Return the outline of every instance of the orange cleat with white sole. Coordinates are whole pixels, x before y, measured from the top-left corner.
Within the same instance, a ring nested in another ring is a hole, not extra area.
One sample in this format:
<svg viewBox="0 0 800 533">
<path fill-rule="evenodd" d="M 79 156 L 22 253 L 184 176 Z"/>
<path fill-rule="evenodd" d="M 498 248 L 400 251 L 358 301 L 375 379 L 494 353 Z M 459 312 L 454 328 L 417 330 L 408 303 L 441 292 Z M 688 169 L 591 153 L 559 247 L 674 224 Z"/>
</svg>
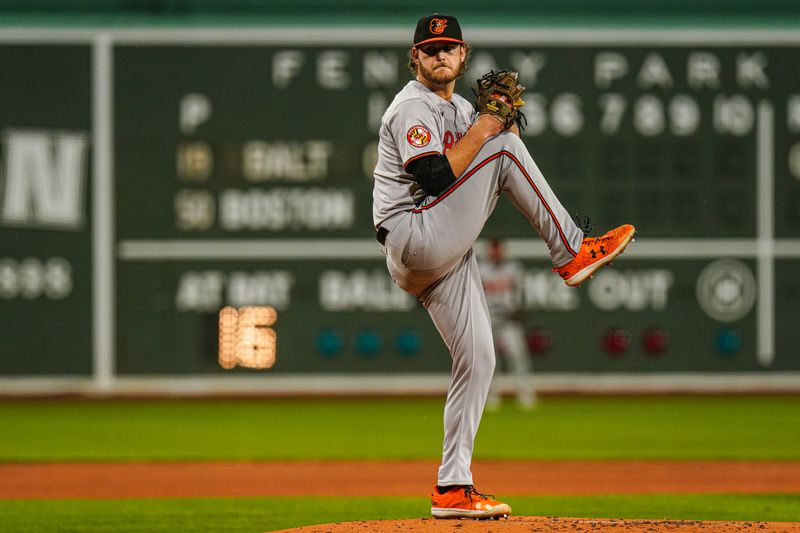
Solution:
<svg viewBox="0 0 800 533">
<path fill-rule="evenodd" d="M 511 514 L 510 505 L 497 501 L 490 495 L 478 493 L 472 485 L 455 487 L 443 493 L 438 492 L 438 487 L 434 487 L 431 497 L 431 513 L 436 518 L 463 518 L 488 519 L 506 517 Z"/>
<path fill-rule="evenodd" d="M 635 233 L 635 228 L 628 223 L 610 231 L 601 237 L 584 239 L 577 256 L 570 262 L 560 267 L 553 268 L 553 271 L 558 273 L 568 286 L 578 286 L 593 275 L 601 267 L 610 263 L 621 254 L 632 239 Z"/>
</svg>

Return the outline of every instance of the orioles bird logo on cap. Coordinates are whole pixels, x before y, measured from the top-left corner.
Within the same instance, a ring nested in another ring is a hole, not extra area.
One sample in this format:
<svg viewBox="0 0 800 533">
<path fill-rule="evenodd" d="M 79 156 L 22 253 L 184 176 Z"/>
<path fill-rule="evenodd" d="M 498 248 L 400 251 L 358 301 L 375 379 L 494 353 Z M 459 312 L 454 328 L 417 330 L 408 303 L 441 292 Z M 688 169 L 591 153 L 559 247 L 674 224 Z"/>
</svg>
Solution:
<svg viewBox="0 0 800 533">
<path fill-rule="evenodd" d="M 443 33 L 447 25 L 447 20 L 445 19 L 435 18 L 431 20 L 429 28 L 431 33 L 439 35 Z"/>
</svg>

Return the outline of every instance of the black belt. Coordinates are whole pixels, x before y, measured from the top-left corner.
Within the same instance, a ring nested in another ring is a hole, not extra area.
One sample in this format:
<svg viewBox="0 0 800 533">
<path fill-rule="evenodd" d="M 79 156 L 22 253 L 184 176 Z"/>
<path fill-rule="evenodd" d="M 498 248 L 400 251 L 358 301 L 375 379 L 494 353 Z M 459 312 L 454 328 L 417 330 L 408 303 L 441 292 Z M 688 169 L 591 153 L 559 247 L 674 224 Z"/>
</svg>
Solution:
<svg viewBox="0 0 800 533">
<path fill-rule="evenodd" d="M 377 231 L 376 236 L 376 240 L 383 246 L 385 245 L 386 239 L 390 231 L 382 227 L 380 227 Z"/>
</svg>

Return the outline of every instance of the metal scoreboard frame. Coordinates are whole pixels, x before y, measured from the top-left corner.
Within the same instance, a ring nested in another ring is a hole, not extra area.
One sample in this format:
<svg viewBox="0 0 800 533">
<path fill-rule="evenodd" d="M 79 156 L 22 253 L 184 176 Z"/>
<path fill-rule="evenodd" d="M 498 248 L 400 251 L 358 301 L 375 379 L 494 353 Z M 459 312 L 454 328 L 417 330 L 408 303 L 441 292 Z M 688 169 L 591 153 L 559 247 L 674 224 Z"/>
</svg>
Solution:
<svg viewBox="0 0 800 533">
<path fill-rule="evenodd" d="M 281 259 L 346 261 L 376 259 L 379 255 L 372 239 L 353 238 L 309 239 L 116 239 L 114 143 L 115 96 L 114 91 L 115 46 L 155 47 L 164 46 L 191 48 L 270 45 L 291 46 L 408 46 L 407 29 L 350 27 L 311 28 L 299 27 L 208 29 L 127 28 L 115 29 L 0 29 L 0 45 L 82 45 L 91 49 L 91 140 L 92 370 L 90 376 L 10 376 L 0 378 L 0 391 L 11 393 L 92 391 L 97 392 L 194 393 L 235 392 L 284 393 L 380 393 L 439 392 L 445 390 L 450 378 L 437 373 L 392 375 L 387 373 L 322 375 L 289 374 L 260 376 L 174 375 L 122 376 L 117 369 L 117 261 L 192 261 Z M 754 295 L 756 324 L 755 354 L 760 367 L 769 368 L 775 358 L 776 313 L 775 264 L 778 259 L 800 259 L 800 238 L 775 238 L 775 112 L 772 101 L 764 97 L 755 105 L 755 236 L 751 238 L 682 238 L 642 239 L 626 253 L 625 261 L 672 259 L 704 260 L 721 258 L 742 259 L 755 262 L 758 293 Z M 622 49 L 634 47 L 691 46 L 714 48 L 738 46 L 783 46 L 800 48 L 800 31 L 763 29 L 629 29 L 623 30 L 571 29 L 498 29 L 484 27 L 470 30 L 470 43 L 477 46 L 552 46 L 575 47 L 606 46 Z M 760 372 L 557 373 L 537 374 L 537 382 L 542 390 L 598 390 L 691 391 L 800 390 L 800 371 Z M 508 242 L 510 255 L 522 259 L 548 258 L 547 249 L 538 240 L 514 238 Z"/>
</svg>

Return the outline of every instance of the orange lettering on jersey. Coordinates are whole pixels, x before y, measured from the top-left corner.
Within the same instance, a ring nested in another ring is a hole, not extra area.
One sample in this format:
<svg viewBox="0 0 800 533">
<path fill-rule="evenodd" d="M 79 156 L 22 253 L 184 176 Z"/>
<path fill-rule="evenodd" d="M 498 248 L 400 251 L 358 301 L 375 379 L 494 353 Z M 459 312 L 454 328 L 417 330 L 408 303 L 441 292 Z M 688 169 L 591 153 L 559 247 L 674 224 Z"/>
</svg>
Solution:
<svg viewBox="0 0 800 533">
<path fill-rule="evenodd" d="M 459 132 L 454 133 L 450 131 L 446 131 L 443 138 L 443 153 L 445 153 L 453 147 L 464 135 L 463 133 Z"/>
<path fill-rule="evenodd" d="M 455 143 L 455 140 L 452 132 L 446 131 L 443 138 L 443 153 L 447 151 L 452 148 Z"/>
<path fill-rule="evenodd" d="M 407 131 L 407 139 L 408 143 L 415 147 L 420 148 L 428 145 L 431 139 L 431 133 L 427 128 L 421 125 L 414 125 Z"/>
<path fill-rule="evenodd" d="M 431 20 L 429 28 L 432 33 L 438 35 L 443 33 L 447 25 L 447 21 L 448 20 L 444 19 L 435 18 Z"/>
</svg>

